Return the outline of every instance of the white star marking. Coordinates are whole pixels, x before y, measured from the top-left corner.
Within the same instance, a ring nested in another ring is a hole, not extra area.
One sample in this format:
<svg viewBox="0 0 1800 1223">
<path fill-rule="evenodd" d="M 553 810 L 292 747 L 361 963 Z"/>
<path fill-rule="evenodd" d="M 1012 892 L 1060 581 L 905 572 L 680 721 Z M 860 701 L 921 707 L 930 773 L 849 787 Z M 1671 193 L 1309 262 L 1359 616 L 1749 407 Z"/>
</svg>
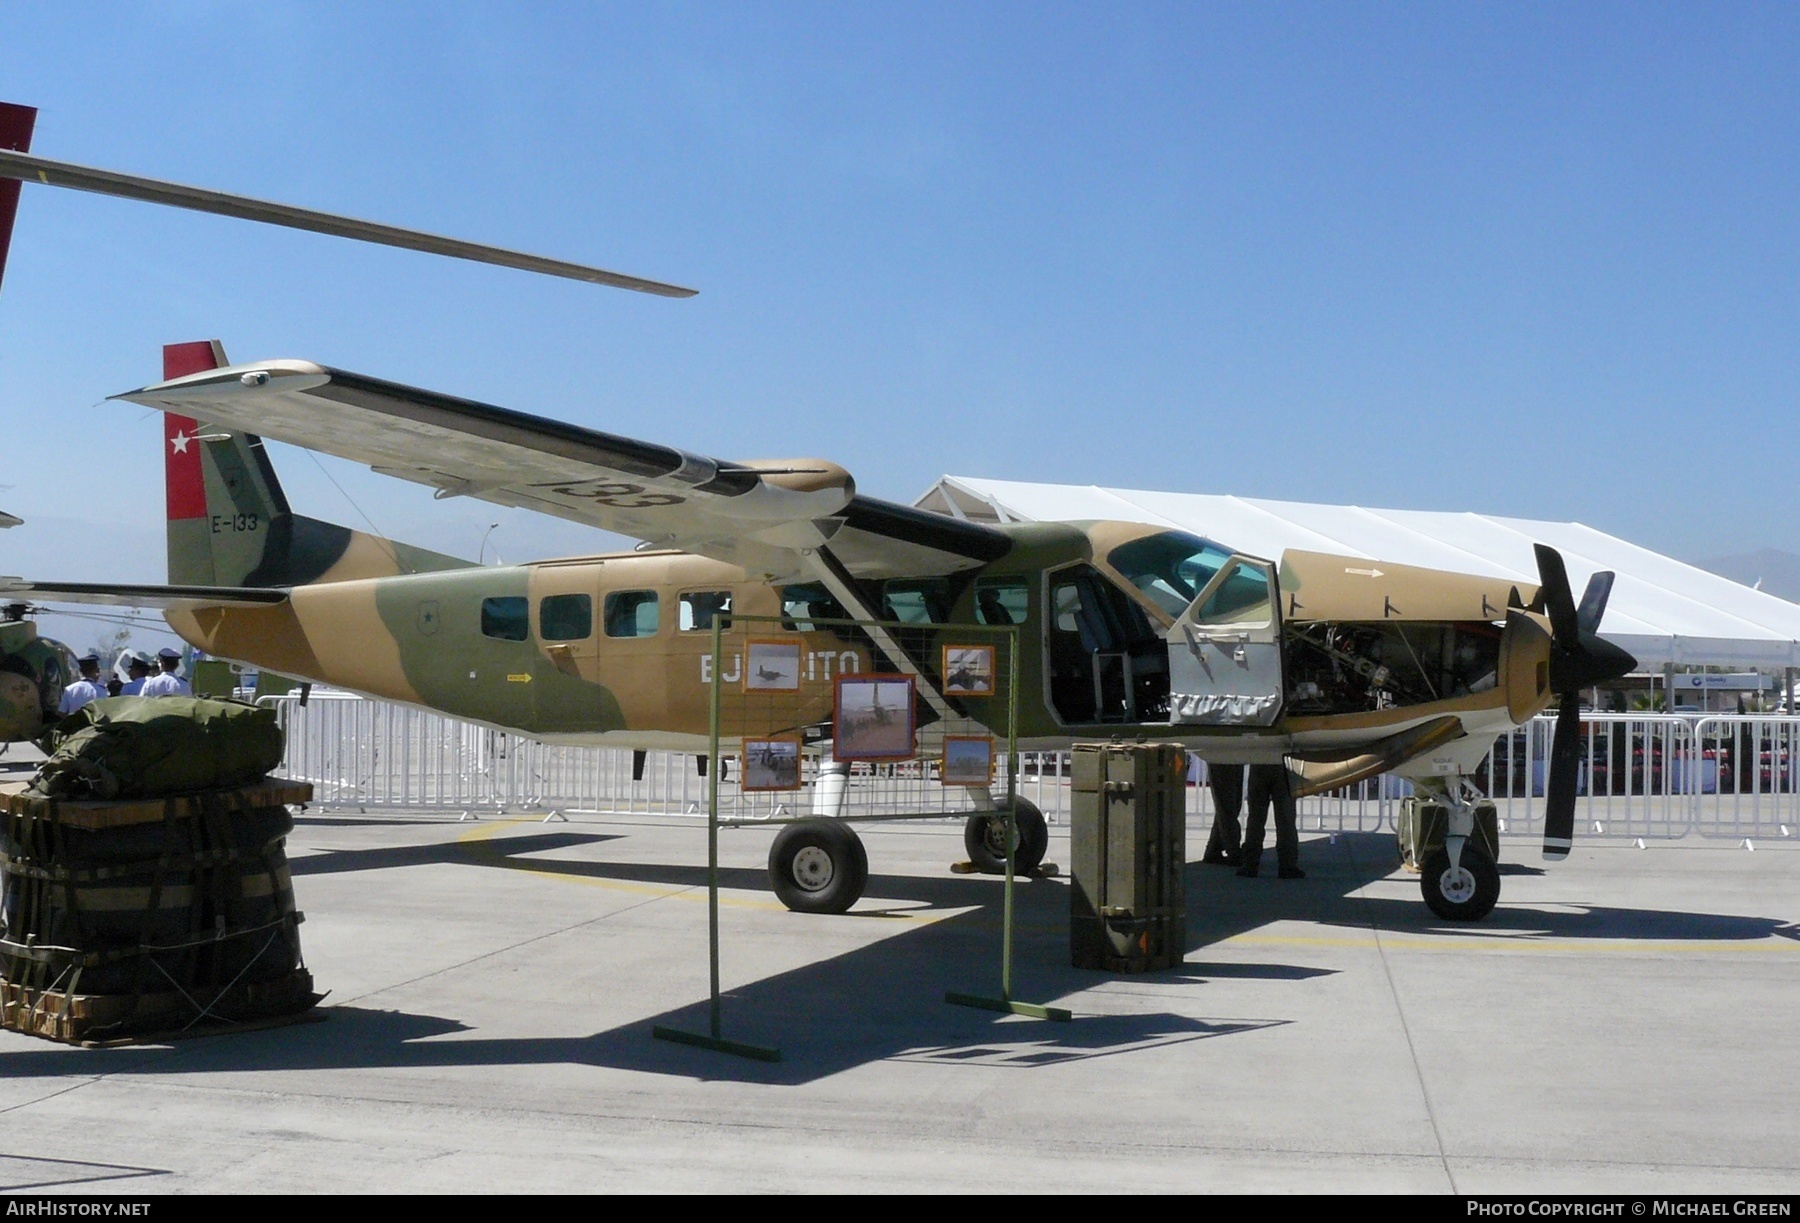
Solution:
<svg viewBox="0 0 1800 1223">
<path fill-rule="evenodd" d="M 178 431 L 171 439 L 174 453 L 181 454 L 186 452 L 188 443 L 192 439 L 183 433 Z"/>
</svg>

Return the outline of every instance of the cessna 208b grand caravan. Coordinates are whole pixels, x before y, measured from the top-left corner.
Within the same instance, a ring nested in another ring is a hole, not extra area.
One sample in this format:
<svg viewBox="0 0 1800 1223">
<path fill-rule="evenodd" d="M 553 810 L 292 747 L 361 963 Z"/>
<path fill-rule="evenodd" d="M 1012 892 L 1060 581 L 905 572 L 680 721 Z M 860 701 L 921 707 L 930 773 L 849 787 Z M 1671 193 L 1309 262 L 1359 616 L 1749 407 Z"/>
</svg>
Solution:
<svg viewBox="0 0 1800 1223">
<path fill-rule="evenodd" d="M 1026 750 L 1126 735 L 1179 740 L 1212 763 L 1285 764 L 1296 794 L 1317 793 L 1393 771 L 1450 809 L 1446 847 L 1425 864 L 1423 890 L 1439 914 L 1480 918 L 1498 898 L 1499 872 L 1473 834 L 1476 792 L 1468 779 L 1497 735 L 1562 699 L 1548 787 L 1545 856 L 1568 853 L 1579 767 L 1578 690 L 1629 671 L 1634 660 L 1596 635 L 1612 576 L 1598 573 L 1577 606 L 1559 555 L 1539 547 L 1540 586 L 1293 550 L 1274 560 L 1245 555 L 1189 534 L 1121 521 L 980 525 L 861 495 L 843 467 L 815 458 L 728 462 L 294 359 L 230 365 L 216 341 L 167 347 L 163 381 L 116 397 L 164 411 L 170 585 L 135 587 L 10 581 L 10 592 L 35 599 L 160 605 L 181 637 L 207 652 L 286 675 L 424 707 L 547 741 L 703 753 L 709 737 L 707 686 L 697 681 L 718 613 L 783 617 L 805 653 L 840 654 L 847 643 L 812 620 L 908 621 L 906 634 L 861 629 L 859 668 L 912 675 L 927 707 L 947 701 L 939 647 L 963 624 L 1016 625 L 1021 633 L 1017 735 Z M 288 506 L 261 438 L 326 452 L 455 495 L 541 512 L 645 540 L 635 552 L 484 567 L 298 515 Z M 296 225 L 278 206 L 27 158 L 29 175 L 0 152 L 0 173 Z M 778 891 L 793 908 L 840 912 L 859 897 L 867 860 L 848 826 L 827 820 L 829 860 L 797 875 L 778 847 L 770 860 Z M 1042 816 L 1018 802 L 1018 866 L 1034 867 L 1044 848 Z M 987 810 L 970 817 L 970 840 L 1005 849 L 1002 817 Z M 456 255 L 437 239 L 380 227 L 380 239 Z M 308 227 L 357 237 L 359 223 L 307 213 Z"/>
</svg>

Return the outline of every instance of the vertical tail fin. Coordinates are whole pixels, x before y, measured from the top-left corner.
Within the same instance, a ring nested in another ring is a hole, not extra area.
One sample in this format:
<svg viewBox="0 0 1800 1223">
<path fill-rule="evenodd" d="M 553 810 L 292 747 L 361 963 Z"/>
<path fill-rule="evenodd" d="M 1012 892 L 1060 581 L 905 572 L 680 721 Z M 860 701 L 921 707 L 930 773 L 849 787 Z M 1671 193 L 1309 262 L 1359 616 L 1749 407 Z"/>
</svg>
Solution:
<svg viewBox="0 0 1800 1223">
<path fill-rule="evenodd" d="M 252 434 L 228 431 L 172 413 L 165 416 L 164 439 L 169 580 L 172 585 L 285 586 L 468 567 L 472 563 L 292 513 L 261 438 Z M 216 340 L 167 345 L 164 349 L 164 380 L 227 366 L 223 346 Z"/>
<path fill-rule="evenodd" d="M 0 103 L 0 149 L 16 152 L 29 152 L 37 111 L 33 108 L 16 104 Z M 3 281 L 9 247 L 19 202 L 22 184 L 17 180 L 0 180 L 0 285 Z"/>
</svg>

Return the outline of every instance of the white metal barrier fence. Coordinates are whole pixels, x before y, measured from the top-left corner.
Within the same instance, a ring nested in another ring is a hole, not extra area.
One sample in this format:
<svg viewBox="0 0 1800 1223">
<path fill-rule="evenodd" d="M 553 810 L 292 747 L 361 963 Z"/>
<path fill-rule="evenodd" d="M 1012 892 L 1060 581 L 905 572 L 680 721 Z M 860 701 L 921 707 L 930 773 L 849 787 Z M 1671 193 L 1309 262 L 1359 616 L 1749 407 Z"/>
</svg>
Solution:
<svg viewBox="0 0 1800 1223">
<path fill-rule="evenodd" d="M 541 811 L 676 815 L 704 815 L 708 785 L 692 754 L 648 752 L 640 778 L 634 778 L 631 750 L 551 745 L 405 706 L 332 694 L 314 694 L 305 705 L 292 696 L 272 700 L 287 736 L 284 774 L 314 784 L 314 806 L 323 808 L 452 810 L 464 813 Z M 965 788 L 940 785 L 921 764 L 854 765 L 849 784 L 861 799 L 856 808 L 962 818 L 974 809 Z M 1019 793 L 1055 821 L 1067 811 L 1067 759 L 1064 753 L 1021 753 Z M 737 762 L 728 760 L 720 790 L 721 817 L 728 820 L 776 819 L 805 813 L 791 809 L 793 795 L 739 790 Z"/>
<path fill-rule="evenodd" d="M 274 701 L 287 735 L 286 774 L 314 783 L 316 806 L 327 808 L 393 808 L 479 812 L 565 811 L 671 815 L 704 813 L 707 785 L 691 755 L 649 752 L 641 778 L 633 779 L 633 755 L 629 750 L 554 746 L 387 702 L 316 693 L 304 706 L 292 696 Z M 1595 713 L 1583 717 L 1577 836 L 1670 839 L 1687 836 L 1778 839 L 1800 830 L 1800 717 L 1641 715 Z M 1540 834 L 1554 718 L 1547 715 L 1500 737 L 1474 777 L 1477 786 L 1496 800 L 1506 833 Z M 1392 831 L 1406 782 L 1385 777 L 1300 802 L 1302 828 L 1332 831 Z M 921 766 L 857 766 L 851 786 L 878 789 L 883 809 L 960 817 L 972 809 L 964 792 L 937 784 Z M 1022 752 L 1019 794 L 1037 805 L 1052 824 L 1066 821 L 1069 804 L 1066 754 Z M 721 794 L 726 819 L 765 819 L 800 814 L 780 805 L 786 795 L 738 791 L 730 767 Z M 1200 785 L 1190 810 L 1210 813 L 1210 790 Z M 1194 780 L 1204 781 L 1204 766 L 1195 765 Z"/>
</svg>

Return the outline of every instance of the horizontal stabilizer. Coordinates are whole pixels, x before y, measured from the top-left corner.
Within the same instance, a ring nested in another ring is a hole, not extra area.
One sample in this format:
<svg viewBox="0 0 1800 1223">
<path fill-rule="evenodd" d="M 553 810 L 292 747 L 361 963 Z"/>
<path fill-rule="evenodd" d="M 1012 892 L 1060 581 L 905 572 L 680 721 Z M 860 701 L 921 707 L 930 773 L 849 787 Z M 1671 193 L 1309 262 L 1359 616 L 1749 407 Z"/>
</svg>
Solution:
<svg viewBox="0 0 1800 1223">
<path fill-rule="evenodd" d="M 288 600 L 289 591 L 277 588 L 95 583 L 61 583 L 29 581 L 14 577 L 0 577 L 0 599 L 56 603 L 95 604 L 139 608 L 164 608 L 199 604 L 248 606 L 278 604 Z"/>
</svg>

